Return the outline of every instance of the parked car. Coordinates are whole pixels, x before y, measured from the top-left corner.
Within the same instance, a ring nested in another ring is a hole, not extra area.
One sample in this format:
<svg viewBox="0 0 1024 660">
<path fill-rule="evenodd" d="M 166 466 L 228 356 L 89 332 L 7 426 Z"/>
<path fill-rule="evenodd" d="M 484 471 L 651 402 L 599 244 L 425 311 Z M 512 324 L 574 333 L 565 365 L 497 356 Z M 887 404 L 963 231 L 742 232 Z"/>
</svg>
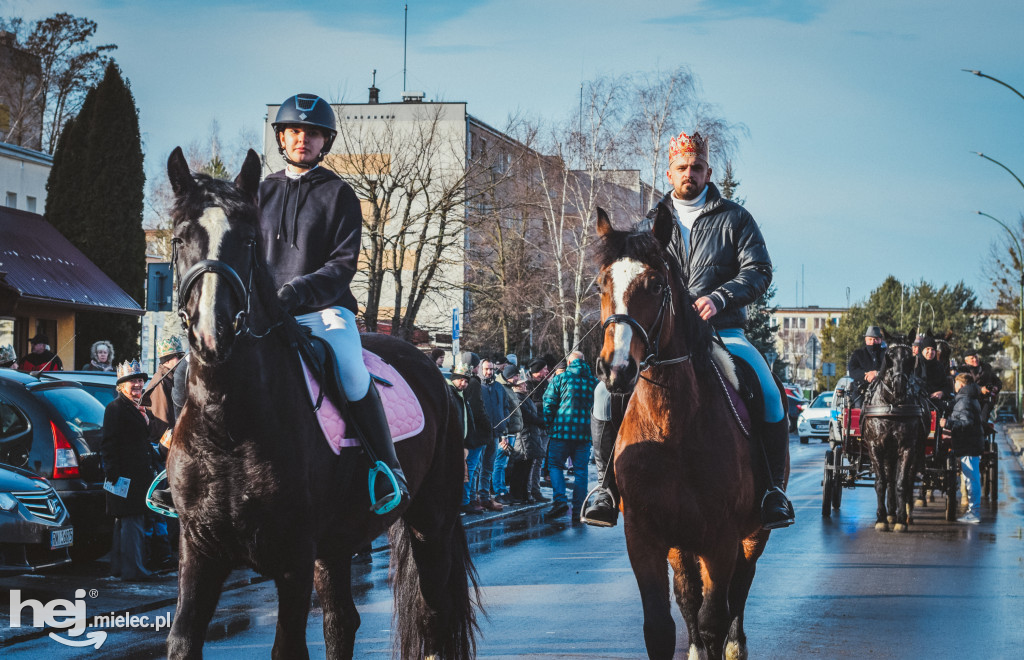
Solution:
<svg viewBox="0 0 1024 660">
<path fill-rule="evenodd" d="M 36 572 L 70 563 L 69 550 L 74 540 L 74 529 L 71 524 L 70 516 L 62 500 L 46 480 L 30 472 L 12 467 L 0 466 L 0 577 Z M 12 418 L 6 416 L 5 422 Z"/>
<path fill-rule="evenodd" d="M 92 371 L 56 371 L 52 372 L 40 372 L 40 377 L 44 379 L 71 381 L 77 382 L 84 389 L 96 398 L 104 407 L 117 397 L 116 381 L 117 377 L 116 372 Z"/>
<path fill-rule="evenodd" d="M 98 449 L 102 434 L 104 406 L 77 383 L 40 377 L 7 369 L 0 369 L 0 415 L 4 419 L 0 431 L 0 464 L 22 468 L 48 480 L 69 511 L 75 530 L 75 542 L 70 554 L 75 561 L 89 561 L 104 555 L 110 548 L 113 520 L 106 513 L 101 459 Z"/>
<path fill-rule="evenodd" d="M 813 402 L 798 415 L 797 422 L 797 432 L 801 443 L 806 445 L 811 437 L 819 438 L 823 441 L 827 441 L 832 419 L 832 409 L 833 392 L 823 392 L 816 397 Z"/>
<path fill-rule="evenodd" d="M 788 415 L 790 422 L 790 432 L 797 431 L 797 421 L 798 417 L 808 404 L 807 400 L 793 394 L 787 392 L 787 397 Z"/>
</svg>

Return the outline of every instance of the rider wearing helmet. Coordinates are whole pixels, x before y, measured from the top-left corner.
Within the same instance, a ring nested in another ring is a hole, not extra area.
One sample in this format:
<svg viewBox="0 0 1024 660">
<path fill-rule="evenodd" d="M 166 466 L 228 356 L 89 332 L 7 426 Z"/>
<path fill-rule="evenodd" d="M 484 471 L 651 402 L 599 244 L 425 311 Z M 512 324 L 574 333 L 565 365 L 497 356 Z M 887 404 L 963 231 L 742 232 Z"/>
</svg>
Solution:
<svg viewBox="0 0 1024 660">
<path fill-rule="evenodd" d="M 323 99 L 313 94 L 296 94 L 283 102 L 272 124 L 278 149 L 287 164 L 285 169 L 268 176 L 259 187 L 261 246 L 282 306 L 304 326 L 331 345 L 337 360 L 340 379 L 351 415 L 367 449 L 390 468 L 395 477 L 399 496 L 408 497 L 406 480 L 398 462 L 382 403 L 362 359 L 361 344 L 355 318 L 358 306 L 349 286 L 356 272 L 361 240 L 362 219 L 360 204 L 352 188 L 335 173 L 319 165 L 330 149 L 337 134 L 333 108 Z M 394 492 L 378 479 L 373 510 L 381 514 L 393 508 Z"/>
</svg>

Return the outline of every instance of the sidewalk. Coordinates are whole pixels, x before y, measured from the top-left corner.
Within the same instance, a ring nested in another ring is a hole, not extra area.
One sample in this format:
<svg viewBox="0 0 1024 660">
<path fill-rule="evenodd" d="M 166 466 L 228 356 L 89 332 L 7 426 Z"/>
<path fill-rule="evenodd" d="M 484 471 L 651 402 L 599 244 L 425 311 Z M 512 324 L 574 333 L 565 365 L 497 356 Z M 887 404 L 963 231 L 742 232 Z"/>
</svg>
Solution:
<svg viewBox="0 0 1024 660">
<path fill-rule="evenodd" d="M 1018 423 L 1004 423 L 1003 429 L 1008 441 L 1008 447 L 1024 469 L 1024 424 Z"/>
</svg>

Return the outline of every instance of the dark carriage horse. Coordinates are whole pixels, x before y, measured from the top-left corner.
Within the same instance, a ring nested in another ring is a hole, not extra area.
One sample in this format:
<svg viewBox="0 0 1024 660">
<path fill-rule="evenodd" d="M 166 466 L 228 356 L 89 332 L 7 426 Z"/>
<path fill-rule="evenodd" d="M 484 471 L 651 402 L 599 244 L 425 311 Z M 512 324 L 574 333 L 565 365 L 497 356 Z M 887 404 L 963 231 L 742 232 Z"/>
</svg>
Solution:
<svg viewBox="0 0 1024 660">
<path fill-rule="evenodd" d="M 181 522 L 178 608 L 168 640 L 168 658 L 201 658 L 204 637 L 226 577 L 236 564 L 244 564 L 274 579 L 280 597 L 273 658 L 308 658 L 305 634 L 313 585 L 321 601 L 327 658 L 351 658 L 360 620 L 351 593 L 351 558 L 355 550 L 389 529 L 396 646 L 399 657 L 471 658 L 475 653 L 477 585 L 459 513 L 463 483 L 463 449 L 457 413 L 439 370 L 418 349 L 399 339 L 373 334 L 363 335 L 363 345 L 400 371 L 422 403 L 426 418 L 423 432 L 395 445 L 410 487 L 411 499 L 384 517 L 371 513 L 366 478 L 368 463 L 358 449 L 346 448 L 336 457 L 324 440 L 311 405 L 295 350 L 295 329 L 279 305 L 268 272 L 259 259 L 256 198 L 261 162 L 251 149 L 234 184 L 191 173 L 179 147 L 169 157 L 168 174 L 174 192 L 173 239 L 181 308 L 191 350 L 188 399 L 177 424 L 168 460 L 168 475 Z"/>
<path fill-rule="evenodd" d="M 761 527 L 759 495 L 766 486 L 744 422 L 727 390 L 725 376 L 731 372 L 731 360 L 723 348 L 715 348 L 710 326 L 698 317 L 675 264 L 665 251 L 674 221 L 669 210 L 660 204 L 652 232 L 615 231 L 603 210 L 598 210 L 601 310 L 606 330 L 596 371 L 612 393 L 632 393 L 613 450 L 612 462 L 622 510 L 627 549 L 642 601 L 646 650 L 651 659 L 672 658 L 676 647 L 675 627 L 670 608 L 667 562 L 672 569 L 675 598 L 688 631 L 690 658 L 747 658 L 744 612 L 757 561 L 766 547 L 770 532 Z M 721 368 L 712 356 L 717 349 L 722 360 Z"/>
<path fill-rule="evenodd" d="M 874 484 L 877 502 L 875 529 L 882 531 L 906 531 L 911 518 L 913 487 L 918 459 L 918 449 L 928 433 L 931 409 L 923 389 L 914 372 L 916 360 L 904 337 L 893 339 L 886 335 L 889 344 L 884 353 L 881 369 L 865 394 L 860 416 L 861 440 L 867 450 L 876 479 Z"/>
</svg>

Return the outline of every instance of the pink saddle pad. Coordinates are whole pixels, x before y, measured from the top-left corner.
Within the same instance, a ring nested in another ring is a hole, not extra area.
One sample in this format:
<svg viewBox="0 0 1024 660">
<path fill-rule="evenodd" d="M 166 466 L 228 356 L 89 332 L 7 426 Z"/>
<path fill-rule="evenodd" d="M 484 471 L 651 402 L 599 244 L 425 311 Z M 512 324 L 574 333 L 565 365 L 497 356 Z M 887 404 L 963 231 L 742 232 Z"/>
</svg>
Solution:
<svg viewBox="0 0 1024 660">
<path fill-rule="evenodd" d="M 370 351 L 363 349 L 363 361 L 372 377 L 376 376 L 390 383 L 390 386 L 378 382 L 377 387 L 381 397 L 391 432 L 393 441 L 397 442 L 419 434 L 425 426 L 425 417 L 419 401 L 406 381 L 392 366 Z M 317 415 L 319 424 L 330 447 L 335 454 L 340 454 L 341 447 L 351 447 L 360 446 L 357 439 L 346 434 L 346 423 L 334 404 L 325 396 Z M 304 360 L 303 369 L 310 396 L 314 404 L 319 397 L 320 385 L 315 379 Z"/>
</svg>

